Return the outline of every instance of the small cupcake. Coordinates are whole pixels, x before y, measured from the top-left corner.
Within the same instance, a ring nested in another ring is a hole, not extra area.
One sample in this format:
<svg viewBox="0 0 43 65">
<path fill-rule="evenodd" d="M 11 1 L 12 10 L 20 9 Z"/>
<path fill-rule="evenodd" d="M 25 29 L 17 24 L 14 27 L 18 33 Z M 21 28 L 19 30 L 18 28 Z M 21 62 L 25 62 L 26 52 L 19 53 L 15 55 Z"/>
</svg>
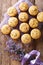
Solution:
<svg viewBox="0 0 43 65">
<path fill-rule="evenodd" d="M 20 33 L 19 30 L 15 29 L 13 30 L 12 30 L 10 34 L 11 38 L 15 40 L 19 38 L 20 37 Z"/>
<path fill-rule="evenodd" d="M 38 29 L 33 29 L 31 32 L 31 37 L 34 39 L 39 39 L 41 35 L 41 31 Z"/>
<path fill-rule="evenodd" d="M 25 33 L 29 31 L 29 25 L 26 23 L 21 23 L 19 28 L 21 32 Z"/>
<path fill-rule="evenodd" d="M 31 28 L 34 28 L 38 26 L 38 22 L 37 19 L 33 18 L 31 20 L 30 18 L 29 24 Z"/>
<path fill-rule="evenodd" d="M 9 26 L 14 27 L 16 27 L 18 23 L 18 19 L 15 17 L 10 17 L 8 21 Z"/>
<path fill-rule="evenodd" d="M 11 30 L 11 27 L 10 29 L 9 25 L 6 24 L 2 26 L 1 31 L 3 34 L 9 34 Z"/>
<path fill-rule="evenodd" d="M 25 12 L 21 12 L 18 17 L 21 22 L 27 22 L 29 18 L 28 14 Z"/>
<path fill-rule="evenodd" d="M 7 12 L 8 15 L 11 16 L 16 16 L 17 14 L 18 13 L 16 8 L 12 7 L 10 7 Z"/>
<path fill-rule="evenodd" d="M 21 36 L 21 40 L 23 44 L 29 44 L 31 41 L 31 36 L 28 34 L 24 34 Z"/>
<path fill-rule="evenodd" d="M 29 14 L 34 16 L 38 14 L 38 7 L 34 5 L 32 5 L 29 9 Z"/>
<path fill-rule="evenodd" d="M 19 7 L 20 11 L 24 11 L 23 12 L 28 10 L 29 7 L 27 3 L 25 2 L 21 2 L 23 3 L 20 3 Z"/>
<path fill-rule="evenodd" d="M 43 12 L 39 12 L 37 16 L 37 20 L 40 22 L 43 22 Z"/>
</svg>

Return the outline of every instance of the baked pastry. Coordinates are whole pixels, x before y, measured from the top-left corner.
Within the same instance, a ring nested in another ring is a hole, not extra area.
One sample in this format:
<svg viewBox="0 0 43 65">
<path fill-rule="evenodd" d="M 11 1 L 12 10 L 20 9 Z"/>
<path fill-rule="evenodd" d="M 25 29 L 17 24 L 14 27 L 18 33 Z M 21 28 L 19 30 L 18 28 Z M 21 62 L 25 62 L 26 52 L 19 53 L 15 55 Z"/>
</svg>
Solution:
<svg viewBox="0 0 43 65">
<path fill-rule="evenodd" d="M 33 28 L 37 27 L 38 25 L 38 20 L 34 18 L 31 18 L 29 22 L 30 27 Z"/>
<path fill-rule="evenodd" d="M 9 25 L 6 24 L 2 26 L 1 31 L 3 34 L 9 34 L 11 30 L 11 27 L 10 29 Z"/>
<path fill-rule="evenodd" d="M 37 39 L 40 38 L 41 34 L 41 31 L 38 29 L 33 29 L 31 32 L 31 36 L 33 39 Z"/>
<path fill-rule="evenodd" d="M 14 27 L 16 27 L 18 23 L 18 19 L 15 17 L 10 17 L 8 21 L 9 26 Z"/>
<path fill-rule="evenodd" d="M 28 14 L 25 12 L 21 12 L 18 17 L 20 21 L 25 22 L 27 22 L 29 18 Z"/>
<path fill-rule="evenodd" d="M 10 7 L 7 12 L 8 15 L 11 16 L 16 16 L 17 14 L 18 13 L 16 8 L 12 7 Z"/>
<path fill-rule="evenodd" d="M 19 28 L 21 32 L 24 32 L 25 33 L 29 31 L 29 25 L 26 23 L 21 23 Z"/>
<path fill-rule="evenodd" d="M 24 34 L 21 36 L 21 40 L 23 44 L 29 44 L 31 41 L 31 36 L 28 34 Z"/>
<path fill-rule="evenodd" d="M 10 35 L 12 39 L 18 39 L 20 37 L 20 33 L 19 30 L 15 29 L 11 31 Z"/>
<path fill-rule="evenodd" d="M 38 7 L 34 5 L 32 5 L 29 9 L 29 14 L 34 16 L 38 14 Z"/>
<path fill-rule="evenodd" d="M 43 12 L 39 12 L 37 16 L 37 20 L 40 22 L 43 22 Z"/>
<path fill-rule="evenodd" d="M 29 7 L 27 3 L 26 2 L 22 2 L 21 4 L 20 2 L 19 9 L 22 11 L 27 11 Z"/>
</svg>

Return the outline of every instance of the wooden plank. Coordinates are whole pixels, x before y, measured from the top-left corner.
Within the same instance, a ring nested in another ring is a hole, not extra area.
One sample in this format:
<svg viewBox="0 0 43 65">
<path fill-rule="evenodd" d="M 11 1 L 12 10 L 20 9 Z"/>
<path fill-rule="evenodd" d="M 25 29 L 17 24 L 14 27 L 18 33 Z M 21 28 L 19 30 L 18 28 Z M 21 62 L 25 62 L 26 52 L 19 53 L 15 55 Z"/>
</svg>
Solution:
<svg viewBox="0 0 43 65">
<path fill-rule="evenodd" d="M 40 9 L 43 11 L 43 0 L 35 0 L 35 3 L 38 7 Z"/>
<path fill-rule="evenodd" d="M 34 4 L 35 4 L 35 0 L 29 0 Z"/>
<path fill-rule="evenodd" d="M 5 46 L 6 40 L 5 36 L 3 36 L 0 32 L 0 41 L 1 43 L 0 44 L 2 44 L 0 47 L 0 51 L 2 54 L 3 55 L 0 54 L 0 65 L 15 65 L 13 64 L 18 65 L 14 63 L 17 63 L 19 64 L 18 61 L 17 62 L 11 59 L 10 58 L 8 53 L 4 51 L 4 49 L 6 45 Z M 11 5 L 12 5 L 16 2 L 18 1 L 16 0 L 0 0 L 0 9 L 1 7 L 0 12 L 0 22 L 2 20 L 3 16 L 3 15 Z M 43 11 L 43 6 L 42 8 L 43 3 L 42 4 L 43 0 L 42 1 L 41 3 L 41 0 L 32 0 L 31 1 L 34 5 L 34 1 L 35 3 L 40 9 L 41 7 Z M 40 3 L 38 2 L 40 1 Z M 40 49 L 40 46 L 39 47 Z M 43 51 L 43 50 L 42 49 L 42 51 Z"/>
<path fill-rule="evenodd" d="M 2 13 L 2 1 L 0 0 L 0 23 L 2 19 L 2 15 L 1 17 Z"/>
<path fill-rule="evenodd" d="M 0 65 L 2 65 L 2 54 L 0 52 Z"/>
<path fill-rule="evenodd" d="M 2 43 L 1 43 L 1 39 L 0 39 L 0 65 L 2 65 Z M 0 37 L 1 37 L 1 34 L 0 34 Z M 1 32 L 0 32 L 1 33 Z"/>
<path fill-rule="evenodd" d="M 13 60 L 11 60 L 11 65 L 21 65 L 20 62 Z"/>
<path fill-rule="evenodd" d="M 0 0 L 0 9 L 1 7 L 0 12 L 0 22 L 3 18 L 3 16 L 5 12 L 6 12 L 9 7 L 15 4 L 16 1 L 17 3 L 17 0 L 2 0 L 4 1 Z"/>
<path fill-rule="evenodd" d="M 7 11 L 8 7 L 12 6 L 11 5 L 11 0 L 2 0 L 4 1 L 1 0 L 2 4 L 1 5 L 1 15 L 0 15 L 2 18 L 3 20 L 3 16 L 6 11 Z"/>
<path fill-rule="evenodd" d="M 8 53 L 4 51 L 4 48 L 6 47 L 6 44 L 5 43 L 6 43 L 6 39 L 5 36 L 1 34 L 1 32 L 0 32 L 0 41 L 2 45 L 1 45 L 1 48 L 0 50 L 2 54 L 2 60 L 1 60 L 1 56 L 0 56 L 0 65 L 1 65 L 1 61 L 2 61 L 2 65 L 11 65 L 11 61 Z M 3 0 L 3 1 L 1 1 L 1 5 L 0 8 L 1 8 L 1 12 L 0 12 L 1 14 L 0 15 L 1 18 L 0 19 L 3 18 L 4 13 L 7 11 L 8 7 L 9 7 L 14 4 L 14 3 L 17 2 L 17 0 L 14 1 L 14 0 L 10 0 L 8 1 L 8 0 Z M 1 16 L 2 16 L 2 17 Z"/>
<path fill-rule="evenodd" d="M 41 60 L 43 60 L 43 40 L 40 41 L 39 39 L 37 42 L 37 45 L 36 50 L 40 51 L 41 55 L 40 58 L 41 56 Z M 35 4 L 38 6 L 39 10 L 42 10 L 43 12 L 43 0 L 35 0 Z M 43 39 L 43 32 L 42 30 L 42 34 L 41 38 Z M 43 29 L 43 28 L 42 27 L 42 29 Z"/>
<path fill-rule="evenodd" d="M 6 45 L 6 40 L 7 40 L 5 36 L 0 33 L 1 35 L 0 39 L 2 44 L 2 46 L 0 47 L 2 47 L 1 51 L 2 55 L 2 65 L 9 65 L 10 61 L 9 63 L 9 58 L 8 54 L 4 51 L 4 49 Z"/>
<path fill-rule="evenodd" d="M 19 0 L 11 0 L 11 4 L 13 5 Z"/>
</svg>

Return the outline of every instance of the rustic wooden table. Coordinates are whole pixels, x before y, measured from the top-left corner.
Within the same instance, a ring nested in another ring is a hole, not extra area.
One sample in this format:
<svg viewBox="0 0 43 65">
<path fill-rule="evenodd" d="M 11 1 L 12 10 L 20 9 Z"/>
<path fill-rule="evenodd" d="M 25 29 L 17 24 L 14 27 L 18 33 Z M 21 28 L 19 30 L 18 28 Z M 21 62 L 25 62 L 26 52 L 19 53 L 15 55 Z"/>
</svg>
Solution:
<svg viewBox="0 0 43 65">
<path fill-rule="evenodd" d="M 16 61 L 12 61 L 12 59 L 10 58 L 8 53 L 4 51 L 4 49 L 6 45 L 5 46 L 6 39 L 4 35 L 2 35 L 1 31 L 0 34 L 0 65 L 20 65 L 20 62 L 19 64 L 17 60 L 17 64 Z M 4 13 L 7 11 L 8 7 L 12 6 L 12 5 L 18 1 L 19 0 L 0 0 L 0 23 L 3 18 Z M 36 4 L 39 8 L 43 10 L 43 0 L 29 0 L 33 3 Z M 42 47 L 42 49 L 43 49 L 43 48 Z M 43 53 L 43 50 L 42 51 Z"/>
</svg>

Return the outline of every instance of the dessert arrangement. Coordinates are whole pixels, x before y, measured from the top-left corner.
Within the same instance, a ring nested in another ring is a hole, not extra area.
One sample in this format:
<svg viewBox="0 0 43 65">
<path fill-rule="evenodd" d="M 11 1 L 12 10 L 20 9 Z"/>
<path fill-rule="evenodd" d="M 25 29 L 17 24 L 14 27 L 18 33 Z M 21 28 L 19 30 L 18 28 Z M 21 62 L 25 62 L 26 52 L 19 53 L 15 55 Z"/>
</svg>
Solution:
<svg viewBox="0 0 43 65">
<path fill-rule="evenodd" d="M 2 26 L 1 29 L 2 34 L 6 35 L 10 37 L 10 41 L 9 39 L 6 43 L 7 46 L 6 49 L 11 55 L 13 54 L 14 61 L 15 60 L 17 60 L 21 62 L 25 54 L 30 52 L 30 51 L 34 49 L 33 47 L 34 45 L 33 46 L 34 40 L 38 40 L 37 39 L 39 40 L 41 37 L 41 33 L 42 33 L 40 29 L 38 27 L 40 26 L 39 23 L 43 23 L 43 11 L 41 12 L 39 12 L 38 7 L 35 5 L 28 6 L 30 5 L 26 2 L 24 1 L 22 2 L 20 2 L 18 6 L 19 12 L 19 14 L 17 8 L 15 7 L 11 7 L 7 10 L 7 14 L 8 18 L 7 23 Z M 26 64 L 21 64 L 23 65 L 27 65 L 30 63 Z M 34 50 L 34 52 L 35 52 L 35 51 Z M 27 61 L 27 60 L 26 59 L 26 61 Z"/>
<path fill-rule="evenodd" d="M 38 9 L 37 6 L 33 5 L 29 7 L 28 4 L 25 2 L 20 3 L 19 8 L 21 12 L 20 13 L 19 15 L 17 11 L 16 8 L 13 7 L 11 7 L 8 9 L 7 13 L 11 17 L 8 19 L 8 24 L 6 24 L 2 26 L 1 31 L 3 34 L 10 34 L 10 37 L 15 40 L 16 39 L 16 40 L 19 39 L 20 37 L 21 36 L 21 41 L 22 41 L 22 43 L 24 43 L 27 44 L 31 42 L 31 36 L 33 39 L 37 39 L 40 38 L 41 35 L 41 31 L 39 29 L 37 29 L 39 22 L 42 22 L 43 20 L 42 17 L 43 17 L 42 13 L 43 14 L 43 12 L 38 13 Z M 36 18 L 35 17 L 33 17 L 31 19 L 29 18 L 30 16 L 36 16 Z M 20 32 L 25 33 L 21 36 Z M 19 27 L 19 30 L 15 28 L 17 26 Z M 32 30 L 30 31 L 30 28 L 32 28 Z M 18 16 L 16 17 L 16 15 Z M 29 34 L 29 32 L 31 33 Z M 19 24 L 20 21 L 20 24 Z M 12 29 L 12 28 L 14 28 Z M 17 14 L 18 14 L 18 15 Z M 29 15 L 30 14 L 30 15 Z M 37 14 L 38 14 L 38 15 Z M 37 15 L 37 16 L 36 15 Z"/>
</svg>

